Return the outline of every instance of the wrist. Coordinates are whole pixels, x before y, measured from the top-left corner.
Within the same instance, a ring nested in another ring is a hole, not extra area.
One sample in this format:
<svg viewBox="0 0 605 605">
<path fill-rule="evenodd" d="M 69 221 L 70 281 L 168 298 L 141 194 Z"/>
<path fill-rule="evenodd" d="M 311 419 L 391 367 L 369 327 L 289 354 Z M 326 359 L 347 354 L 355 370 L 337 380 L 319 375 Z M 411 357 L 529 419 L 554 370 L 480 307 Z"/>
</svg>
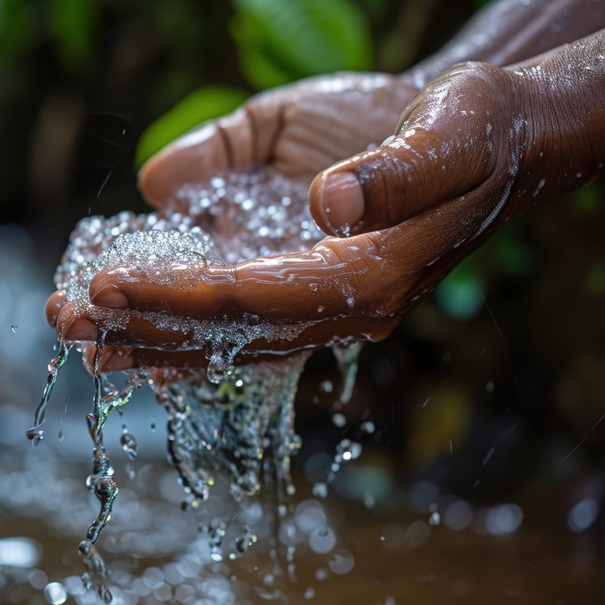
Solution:
<svg viewBox="0 0 605 605">
<path fill-rule="evenodd" d="M 602 173 L 605 156 L 605 103 L 602 99 L 602 88 L 605 81 L 605 61 L 592 45 L 582 41 L 554 53 L 535 65 L 507 69 L 518 102 L 517 115 L 526 131 L 523 146 L 520 150 L 520 175 L 523 186 L 516 196 L 518 200 L 523 200 L 523 206 L 531 206 L 563 193 L 591 183 Z"/>
</svg>

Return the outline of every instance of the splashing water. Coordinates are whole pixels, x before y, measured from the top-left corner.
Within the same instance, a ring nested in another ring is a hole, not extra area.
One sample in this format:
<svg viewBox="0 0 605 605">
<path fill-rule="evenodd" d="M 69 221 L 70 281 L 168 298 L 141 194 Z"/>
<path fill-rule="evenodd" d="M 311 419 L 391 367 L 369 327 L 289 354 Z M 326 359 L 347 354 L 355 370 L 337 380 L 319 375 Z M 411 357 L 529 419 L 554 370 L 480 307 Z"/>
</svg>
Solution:
<svg viewBox="0 0 605 605">
<path fill-rule="evenodd" d="M 71 347 L 62 342 L 57 356 L 49 363 L 48 368 L 47 384 L 44 389 L 41 401 L 35 412 L 34 419 L 34 426 L 26 432 L 26 436 L 36 445 L 43 439 L 44 431 L 40 428 L 44 422 L 45 418 L 45 412 L 58 376 L 60 370 L 67 360 Z"/>
<path fill-rule="evenodd" d="M 145 271 L 150 280 L 170 285 L 172 267 L 190 268 L 192 280 L 200 269 L 214 263 L 233 263 L 263 255 L 306 250 L 323 236 L 309 216 L 305 188 L 265 174 L 238 174 L 212 179 L 208 186 L 183 188 L 158 214 L 137 215 L 125 211 L 109 219 L 90 217 L 79 222 L 55 276 L 56 287 L 66 290 L 67 299 L 107 329 L 126 328 L 132 317 L 142 317 L 165 329 L 193 335 L 182 348 L 203 350 L 209 361 L 208 370 L 180 371 L 172 368 L 128 370 L 125 386 L 120 390 L 113 386 L 105 375 L 96 375 L 92 412 L 86 418 L 93 445 L 92 470 L 86 484 L 99 500 L 100 510 L 79 547 L 86 569 L 83 579 L 88 589 L 95 589 L 104 603 L 112 600 L 107 584 L 106 566 L 94 545 L 111 516 L 118 488 L 103 440 L 103 427 L 111 411 L 125 405 L 138 387 L 147 382 L 168 414 L 168 454 L 187 496 L 185 507 L 195 509 L 208 498 L 219 477 L 227 477 L 230 495 L 239 506 L 243 521 L 237 531 L 230 559 L 243 554 L 258 538 L 245 519 L 245 497 L 272 490 L 279 517 L 287 510 L 287 498 L 295 493 L 290 474 L 290 460 L 300 447 L 300 440 L 294 432 L 294 399 L 300 373 L 310 353 L 304 352 L 280 361 L 233 366 L 234 356 L 253 340 L 293 339 L 310 324 L 276 325 L 249 314 L 202 321 L 156 313 L 106 309 L 92 305 L 87 296 L 91 280 L 102 270 L 124 265 Z M 59 353 L 49 366 L 49 378 L 29 436 L 35 443 L 42 439 L 44 412 L 58 373 L 74 343 L 62 343 Z M 342 399 L 345 403 L 351 395 L 359 346 L 334 349 L 344 376 Z M 228 528 L 226 520 L 218 518 L 201 527 L 209 536 L 212 561 L 223 561 L 224 540 Z M 131 461 L 136 457 L 136 439 L 125 430 L 120 442 Z M 103 334 L 98 339 L 95 361 L 96 369 L 104 342 Z M 338 456 L 345 459 L 351 448 L 344 446 Z M 287 552 L 287 561 L 293 559 L 293 546 Z"/>
</svg>

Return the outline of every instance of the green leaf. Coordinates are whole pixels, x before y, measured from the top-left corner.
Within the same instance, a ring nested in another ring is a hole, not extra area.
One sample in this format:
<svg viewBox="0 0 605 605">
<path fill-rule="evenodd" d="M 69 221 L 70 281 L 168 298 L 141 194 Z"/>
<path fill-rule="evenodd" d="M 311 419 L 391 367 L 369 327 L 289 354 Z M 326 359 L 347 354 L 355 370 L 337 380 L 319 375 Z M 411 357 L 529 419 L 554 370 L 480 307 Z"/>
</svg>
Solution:
<svg viewBox="0 0 605 605">
<path fill-rule="evenodd" d="M 12 60 L 32 49 L 39 42 L 40 36 L 38 25 L 40 12 L 39 7 L 25 0 L 0 0 L 0 65 L 7 64 Z"/>
<path fill-rule="evenodd" d="M 523 277 L 529 275 L 535 267 L 535 263 L 530 249 L 512 235 L 511 230 L 502 231 L 495 236 L 489 244 L 495 264 L 507 275 L 513 277 Z"/>
<path fill-rule="evenodd" d="M 50 14 L 49 25 L 52 33 L 55 37 L 56 44 L 62 63 L 67 70 L 73 72 L 82 71 L 87 68 L 92 57 L 95 38 L 94 34 L 99 16 L 99 3 L 95 1 L 69 0 L 54 0 L 49 4 Z"/>
<path fill-rule="evenodd" d="M 590 186 L 579 189 L 573 192 L 572 197 L 577 214 L 582 215 L 587 215 L 595 213 L 602 206 L 603 189 L 601 183 L 597 182 Z"/>
<path fill-rule="evenodd" d="M 235 0 L 236 15 L 232 25 L 232 32 L 238 46 L 242 70 L 251 83 L 258 89 L 268 88 L 313 75 L 341 70 L 368 70 L 371 66 L 371 46 L 369 30 L 362 13 L 357 5 L 348 0 L 292 0 L 277 2 L 273 0 Z"/>
<path fill-rule="evenodd" d="M 135 160 L 137 167 L 172 141 L 202 123 L 221 116 L 232 111 L 244 101 L 248 95 L 243 91 L 223 86 L 207 86 L 191 93 L 169 111 L 154 122 L 144 131 L 139 140 Z"/>
<path fill-rule="evenodd" d="M 440 283 L 435 292 L 435 300 L 440 309 L 445 313 L 459 319 L 472 319 L 482 308 L 484 303 L 479 276 L 469 266 L 469 258 L 457 267 Z"/>
</svg>

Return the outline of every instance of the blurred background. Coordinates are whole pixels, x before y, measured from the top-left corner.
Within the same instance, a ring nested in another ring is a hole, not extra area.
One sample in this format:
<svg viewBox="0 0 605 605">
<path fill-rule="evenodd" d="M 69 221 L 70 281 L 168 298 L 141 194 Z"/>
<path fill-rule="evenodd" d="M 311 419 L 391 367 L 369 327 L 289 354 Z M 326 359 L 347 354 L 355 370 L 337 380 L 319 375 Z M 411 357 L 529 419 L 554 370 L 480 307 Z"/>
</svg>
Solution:
<svg viewBox="0 0 605 605">
<path fill-rule="evenodd" d="M 364 348 L 353 400 L 344 407 L 337 402 L 338 378 L 332 356 L 325 351 L 311 358 L 297 400 L 297 427 L 304 448 L 294 462 L 299 502 L 312 503 L 333 525 L 338 545 L 301 562 L 298 582 L 285 589 L 286 602 L 345 603 L 462 602 L 601 603 L 603 587 L 603 439 L 605 432 L 605 283 L 603 182 L 531 211 L 504 229 L 445 279 L 432 298 L 416 309 L 389 340 Z M 139 0 L 0 0 L 0 493 L 0 602 L 55 602 L 41 591 L 53 579 L 80 574 L 75 550 L 95 504 L 87 501 L 83 483 L 90 454 L 83 421 L 92 395 L 92 383 L 75 358 L 59 381 L 45 441 L 34 450 L 25 439 L 53 351 L 54 335 L 42 317 L 43 302 L 53 289 L 52 276 L 75 222 L 85 215 L 147 210 L 136 189 L 136 169 L 147 157 L 196 124 L 231 111 L 252 93 L 307 76 L 339 70 L 402 71 L 442 46 L 483 3 L 474 1 L 416 0 L 234 0 L 223 2 Z M 198 556 L 196 577 L 219 584 L 218 593 L 194 585 L 191 574 L 165 571 L 182 555 L 191 528 L 185 521 L 170 521 L 167 530 L 144 548 L 135 541 L 115 548 L 118 581 L 140 583 L 139 593 L 120 592 L 125 602 L 171 601 L 224 603 L 263 600 L 252 581 L 235 589 L 228 570 L 209 574 Z M 145 473 L 158 479 L 171 472 L 164 461 L 163 412 L 146 393 L 127 411 L 128 425 L 142 442 L 137 478 L 124 498 L 126 512 L 150 507 L 137 535 L 148 535 L 158 516 L 179 518 L 178 493 L 151 488 Z M 336 444 L 345 436 L 362 444 L 365 453 L 343 472 L 326 501 L 313 500 L 310 487 L 326 473 Z M 87 601 L 74 587 L 68 598 Z M 168 557 L 147 565 L 153 554 Z"/>
</svg>

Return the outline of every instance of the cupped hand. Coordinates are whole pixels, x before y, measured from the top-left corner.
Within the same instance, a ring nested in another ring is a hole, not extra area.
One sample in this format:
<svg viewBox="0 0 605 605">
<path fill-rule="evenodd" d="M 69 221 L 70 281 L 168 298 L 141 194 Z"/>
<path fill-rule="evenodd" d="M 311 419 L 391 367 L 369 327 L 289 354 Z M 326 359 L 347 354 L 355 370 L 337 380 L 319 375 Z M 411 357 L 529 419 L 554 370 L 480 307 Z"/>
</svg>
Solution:
<svg viewBox="0 0 605 605">
<path fill-rule="evenodd" d="M 252 260 L 232 267 L 209 267 L 192 283 L 190 279 L 178 280 L 170 287 L 154 284 L 147 275 L 124 268 L 106 271 L 94 279 L 89 292 L 95 305 L 144 311 L 163 311 L 199 319 L 225 314 L 249 313 L 279 323 L 312 322 L 294 342 L 252 343 L 248 350 L 264 353 L 289 351 L 294 348 L 320 346 L 337 338 L 380 338 L 389 333 L 403 315 L 431 291 L 450 270 L 489 236 L 498 226 L 531 205 L 587 182 L 603 168 L 603 117 L 564 86 L 569 77 L 561 67 L 569 56 L 541 63 L 542 73 L 533 66 L 507 70 L 483 64 L 464 64 L 451 69 L 424 89 L 404 111 L 394 139 L 336 164 L 316 177 L 310 189 L 310 201 L 316 220 L 327 232 L 350 235 L 342 238 L 327 238 L 307 252 Z M 152 324 L 107 334 L 110 343 L 133 346 L 139 351 L 128 362 L 137 364 L 140 356 L 162 346 L 163 336 Z M 57 328 L 66 339 L 79 337 L 85 318 L 72 316 L 67 305 L 60 311 Z M 185 356 L 187 363 L 197 363 L 189 352 L 167 354 Z M 96 333 L 96 326 L 87 325 L 88 337 Z M 110 362 L 105 369 L 117 369 Z"/>
<path fill-rule="evenodd" d="M 139 172 L 139 183 L 142 193 L 151 205 L 159 208 L 184 185 L 204 183 L 218 174 L 266 167 L 270 173 L 309 185 L 318 173 L 335 162 L 380 143 L 392 133 L 402 110 L 418 91 L 409 78 L 377 73 L 343 73 L 311 78 L 254 96 L 232 114 L 204 125 L 179 138 L 147 162 Z"/>
<path fill-rule="evenodd" d="M 139 184 L 144 197 L 161 211 L 164 204 L 183 186 L 203 184 L 216 175 L 231 171 L 260 170 L 307 186 L 320 170 L 342 158 L 377 144 L 392 133 L 401 110 L 417 92 L 409 79 L 382 74 L 343 74 L 312 78 L 255 96 L 233 114 L 200 127 L 177 140 L 146 163 L 139 173 Z M 93 319 L 75 305 L 66 302 L 65 292 L 57 291 L 49 299 L 46 306 L 47 319 L 53 326 L 57 325 L 61 338 L 72 323 L 70 337 L 75 340 L 90 341 L 96 339 L 97 329 Z M 119 369 L 135 356 L 139 363 L 149 363 L 159 357 L 175 361 L 193 359 L 195 365 L 205 365 L 202 353 L 161 353 L 130 347 L 117 352 L 106 346 L 100 363 L 103 368 L 110 357 L 115 359 L 109 366 Z M 148 340 L 144 329 L 142 338 L 137 337 L 136 321 L 131 321 L 127 333 L 117 336 L 115 340 L 146 344 Z M 281 347 L 288 350 L 301 347 L 301 339 Z M 372 322 L 367 334 L 385 332 Z M 321 340 L 329 339 L 330 328 L 326 325 Z M 274 354 L 280 344 L 270 346 Z"/>
</svg>

